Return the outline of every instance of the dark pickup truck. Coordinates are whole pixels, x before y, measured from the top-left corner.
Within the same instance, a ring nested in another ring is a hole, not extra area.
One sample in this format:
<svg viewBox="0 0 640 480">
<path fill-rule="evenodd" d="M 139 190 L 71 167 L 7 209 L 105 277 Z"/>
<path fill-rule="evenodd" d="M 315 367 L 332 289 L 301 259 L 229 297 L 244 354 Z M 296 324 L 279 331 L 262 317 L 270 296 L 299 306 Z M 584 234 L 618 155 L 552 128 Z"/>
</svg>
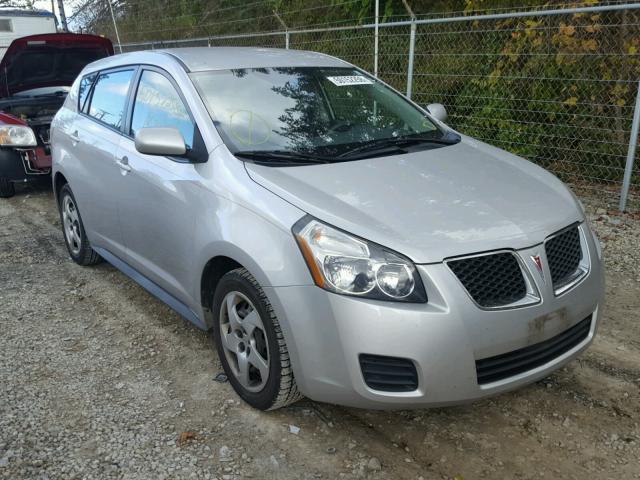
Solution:
<svg viewBox="0 0 640 480">
<path fill-rule="evenodd" d="M 64 102 L 69 88 L 79 73 L 88 63 L 113 54 L 113 46 L 110 40 L 94 35 L 62 33 L 27 36 L 14 40 L 10 45 L 0 63 L 0 197 L 12 197 L 15 193 L 15 183 L 23 183 L 50 176 L 51 167 L 49 132 L 51 120 Z"/>
</svg>

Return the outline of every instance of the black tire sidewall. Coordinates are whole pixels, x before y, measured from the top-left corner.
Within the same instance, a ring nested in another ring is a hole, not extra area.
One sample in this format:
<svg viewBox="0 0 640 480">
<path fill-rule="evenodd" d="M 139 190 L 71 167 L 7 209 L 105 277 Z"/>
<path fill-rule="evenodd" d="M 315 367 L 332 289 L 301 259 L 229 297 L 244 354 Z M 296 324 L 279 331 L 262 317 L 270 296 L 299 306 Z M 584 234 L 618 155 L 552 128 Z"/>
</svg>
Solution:
<svg viewBox="0 0 640 480">
<path fill-rule="evenodd" d="M 221 279 L 214 294 L 213 303 L 213 323 L 212 334 L 214 343 L 224 370 L 230 383 L 242 399 L 255 408 L 262 410 L 267 410 L 273 405 L 279 395 L 281 377 L 280 350 L 269 310 L 254 285 L 235 271 L 227 274 Z M 233 291 L 237 291 L 245 295 L 258 311 L 264 326 L 269 350 L 269 376 L 265 386 L 260 392 L 251 392 L 244 388 L 235 377 L 229 365 L 221 342 L 220 327 L 220 313 L 222 301 L 226 295 Z"/>
<path fill-rule="evenodd" d="M 0 177 L 0 198 L 9 198 L 15 195 L 15 185 L 9 180 L 5 178 Z"/>
<path fill-rule="evenodd" d="M 80 212 L 75 198 L 68 184 L 65 184 L 60 190 L 58 197 L 58 206 L 65 244 L 69 254 L 76 263 L 82 263 L 86 248 L 87 240 Z M 64 229 L 63 210 L 63 201 L 66 195 L 72 199 L 78 214 L 78 218 L 80 229 L 81 243 L 81 248 L 77 255 L 73 253 L 68 241 L 66 233 Z"/>
</svg>

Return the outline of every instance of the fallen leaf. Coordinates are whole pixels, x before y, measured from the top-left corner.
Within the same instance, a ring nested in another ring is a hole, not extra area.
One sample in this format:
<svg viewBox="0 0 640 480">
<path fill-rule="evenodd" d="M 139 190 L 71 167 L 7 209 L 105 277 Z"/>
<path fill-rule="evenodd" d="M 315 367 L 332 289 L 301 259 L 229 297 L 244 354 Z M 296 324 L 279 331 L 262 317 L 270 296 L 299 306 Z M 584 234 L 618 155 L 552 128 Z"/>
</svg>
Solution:
<svg viewBox="0 0 640 480">
<path fill-rule="evenodd" d="M 188 441 L 196 439 L 197 435 L 195 432 L 189 431 L 183 431 L 179 436 L 176 442 L 177 445 L 181 445 L 187 442 Z"/>
<path fill-rule="evenodd" d="M 578 98 L 574 96 L 567 99 L 563 102 L 565 105 L 574 106 L 577 104 Z"/>
</svg>

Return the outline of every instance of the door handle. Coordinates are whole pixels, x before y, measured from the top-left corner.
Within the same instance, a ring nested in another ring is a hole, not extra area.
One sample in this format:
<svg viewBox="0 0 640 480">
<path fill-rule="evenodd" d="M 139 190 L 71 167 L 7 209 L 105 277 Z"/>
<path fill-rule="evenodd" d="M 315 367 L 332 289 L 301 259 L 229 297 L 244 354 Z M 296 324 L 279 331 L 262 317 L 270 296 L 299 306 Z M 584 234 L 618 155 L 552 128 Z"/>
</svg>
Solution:
<svg viewBox="0 0 640 480">
<path fill-rule="evenodd" d="M 120 159 L 116 161 L 117 165 L 119 166 L 122 171 L 128 172 L 132 169 L 128 161 L 128 157 L 125 156 Z"/>
<path fill-rule="evenodd" d="M 76 143 L 80 141 L 80 138 L 77 130 L 75 131 L 69 135 L 72 141 Z"/>
</svg>

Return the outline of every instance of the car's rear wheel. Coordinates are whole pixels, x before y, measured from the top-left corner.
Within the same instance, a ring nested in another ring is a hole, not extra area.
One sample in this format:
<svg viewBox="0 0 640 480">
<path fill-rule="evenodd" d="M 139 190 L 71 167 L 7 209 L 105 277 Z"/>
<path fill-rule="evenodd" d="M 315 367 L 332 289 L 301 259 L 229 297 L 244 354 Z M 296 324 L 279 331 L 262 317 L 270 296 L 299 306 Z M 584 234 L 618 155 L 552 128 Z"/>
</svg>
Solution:
<svg viewBox="0 0 640 480">
<path fill-rule="evenodd" d="M 298 391 L 291 367 L 288 351 L 278 320 L 263 290 L 251 274 L 245 268 L 239 268 L 224 275 L 218 284 L 213 298 L 213 310 L 215 321 L 213 328 L 213 339 L 225 372 L 231 384 L 241 398 L 255 408 L 262 410 L 271 410 L 283 407 L 303 397 Z"/>
<path fill-rule="evenodd" d="M 70 255 L 73 260 L 80 265 L 86 266 L 96 264 L 100 262 L 101 258 L 92 248 L 86 235 L 78 207 L 68 183 L 61 188 L 58 196 L 59 202 L 59 209 L 64 236 L 66 245 Z"/>
<path fill-rule="evenodd" d="M 0 178 L 0 198 L 7 198 L 11 197 L 15 195 L 15 187 L 13 183 L 6 178 Z"/>
</svg>

